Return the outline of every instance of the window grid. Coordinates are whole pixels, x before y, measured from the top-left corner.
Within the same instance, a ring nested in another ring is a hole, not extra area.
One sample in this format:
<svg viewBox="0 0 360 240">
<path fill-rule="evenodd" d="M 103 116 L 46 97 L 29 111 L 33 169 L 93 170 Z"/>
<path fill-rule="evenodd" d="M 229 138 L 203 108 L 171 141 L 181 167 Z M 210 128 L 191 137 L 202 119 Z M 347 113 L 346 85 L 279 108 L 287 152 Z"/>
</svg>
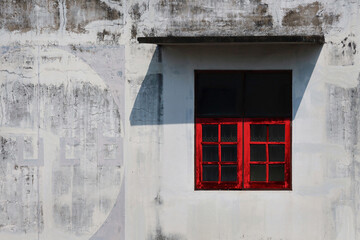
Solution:
<svg viewBox="0 0 360 240">
<path fill-rule="evenodd" d="M 290 163 L 291 151 L 291 133 L 290 131 L 291 127 L 290 123 L 290 119 L 244 119 L 244 186 L 245 189 L 291 189 Z M 251 161 L 250 146 L 256 144 L 264 144 L 266 148 L 266 162 L 256 161 Z M 255 165 L 257 164 L 266 165 L 266 181 L 251 181 L 251 172 L 250 174 L 251 165 Z M 284 145 L 285 154 L 284 161 L 270 161 L 269 156 L 269 145 Z M 251 141 L 251 125 L 261 125 L 266 125 L 266 142 L 262 141 Z M 284 125 L 284 141 L 269 141 L 269 125 Z M 284 165 L 284 181 L 269 181 L 269 173 L 270 165 Z"/>
<path fill-rule="evenodd" d="M 201 154 L 196 154 L 196 188 L 201 189 L 240 189 L 242 185 L 242 176 L 241 172 L 242 166 L 242 136 L 243 128 L 241 119 L 235 118 L 220 119 L 210 118 L 202 119 L 197 119 L 196 128 L 196 150 Z M 222 141 L 221 137 L 221 128 L 225 125 L 236 125 L 237 129 L 237 142 L 230 142 Z M 218 148 L 218 161 L 215 162 L 203 161 L 203 145 L 216 145 Z M 202 137 L 203 125 L 216 125 L 218 133 L 216 142 L 211 142 L 203 141 Z M 221 147 L 227 145 L 237 145 L 237 154 L 236 161 L 222 161 L 222 151 Z M 218 169 L 218 181 L 203 181 L 203 165 L 207 166 L 212 165 L 217 165 Z M 237 171 L 236 170 L 237 181 L 222 181 L 222 166 L 230 166 L 232 165 L 236 165 Z"/>
<path fill-rule="evenodd" d="M 255 119 L 233 118 L 197 118 L 195 126 L 196 128 L 196 146 L 195 153 L 196 157 L 195 172 L 196 189 L 235 189 L 291 189 L 290 162 L 291 153 L 290 149 L 291 145 L 290 138 L 291 135 L 290 130 L 290 119 Z M 237 142 L 222 142 L 221 129 L 223 125 L 237 125 Z M 266 141 L 251 141 L 250 125 L 266 125 Z M 251 161 L 250 145 L 265 145 L 266 153 L 266 161 Z M 265 181 L 251 181 L 250 176 L 250 170 L 252 165 L 264 165 L 266 168 L 266 177 Z M 284 161 L 270 161 L 269 149 L 269 145 L 284 145 L 285 152 Z M 284 125 L 285 136 L 283 141 L 269 141 L 269 127 L 273 125 Z M 203 161 L 203 145 L 216 145 L 218 150 L 218 156 L 217 161 Z M 223 161 L 222 157 L 222 147 L 228 145 L 237 145 L 237 156 L 236 161 Z M 222 181 L 222 166 L 230 166 L 237 165 L 237 181 Z M 217 125 L 217 141 L 203 141 L 203 137 L 202 130 L 204 125 Z M 218 172 L 217 181 L 204 181 L 203 176 L 203 166 L 217 165 Z M 269 173 L 270 165 L 275 166 L 283 166 L 284 172 L 284 181 L 269 181 Z"/>
</svg>

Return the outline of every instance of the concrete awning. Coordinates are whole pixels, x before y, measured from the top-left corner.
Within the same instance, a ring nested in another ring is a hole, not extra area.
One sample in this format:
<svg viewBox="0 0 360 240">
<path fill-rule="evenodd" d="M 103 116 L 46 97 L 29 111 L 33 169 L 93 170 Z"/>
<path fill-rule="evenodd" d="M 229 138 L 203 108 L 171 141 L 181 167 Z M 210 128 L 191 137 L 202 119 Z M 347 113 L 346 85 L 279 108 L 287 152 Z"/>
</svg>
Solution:
<svg viewBox="0 0 360 240">
<path fill-rule="evenodd" d="M 275 43 L 278 44 L 282 43 L 291 44 L 324 44 L 325 40 L 323 35 L 287 35 L 283 36 L 178 36 L 156 37 L 138 37 L 137 39 L 139 43 L 143 44 L 147 43 L 148 44 L 169 45 L 178 44 L 184 45 L 191 44 L 214 44 L 249 43 L 262 43 L 271 44 Z"/>
</svg>

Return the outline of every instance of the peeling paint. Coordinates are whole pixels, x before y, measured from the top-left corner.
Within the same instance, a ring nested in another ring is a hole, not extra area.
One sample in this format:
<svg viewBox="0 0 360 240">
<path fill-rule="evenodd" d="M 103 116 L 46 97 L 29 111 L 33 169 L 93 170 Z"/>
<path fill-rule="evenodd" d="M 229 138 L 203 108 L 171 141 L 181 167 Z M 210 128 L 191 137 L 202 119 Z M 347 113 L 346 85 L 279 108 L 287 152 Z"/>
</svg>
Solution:
<svg viewBox="0 0 360 240">
<path fill-rule="evenodd" d="M 314 2 L 306 5 L 300 5 L 293 9 L 288 10 L 283 18 L 282 23 L 283 26 L 292 26 L 290 27 L 299 26 L 321 26 L 323 22 L 329 25 L 333 24 L 339 21 L 340 15 L 332 13 L 324 13 L 324 8 L 322 4 L 318 2 Z"/>
<path fill-rule="evenodd" d="M 58 3 L 57 1 L 49 0 L 45 0 L 37 1 L 33 0 L 27 1 L 16 0 L 16 1 L 9 0 L 5 0 L 0 2 L 0 28 L 3 28 L 9 31 L 14 31 L 27 32 L 31 30 L 37 30 L 38 27 L 40 31 L 54 31 L 59 29 L 60 23 Z"/>
<path fill-rule="evenodd" d="M 322 6 L 317 2 L 315 2 L 304 6 L 300 5 L 295 9 L 292 9 L 287 12 L 282 21 L 283 26 L 305 26 L 312 25 L 317 26 L 321 23 L 319 18 L 320 17 L 316 15 Z"/>
<path fill-rule="evenodd" d="M 100 20 L 115 20 L 123 18 L 123 14 L 117 10 L 113 9 L 100 0 L 74 0 L 72 1 L 67 1 L 66 7 L 67 7 L 66 15 L 67 21 L 66 30 L 78 33 L 85 33 L 87 24 L 93 21 Z"/>
</svg>

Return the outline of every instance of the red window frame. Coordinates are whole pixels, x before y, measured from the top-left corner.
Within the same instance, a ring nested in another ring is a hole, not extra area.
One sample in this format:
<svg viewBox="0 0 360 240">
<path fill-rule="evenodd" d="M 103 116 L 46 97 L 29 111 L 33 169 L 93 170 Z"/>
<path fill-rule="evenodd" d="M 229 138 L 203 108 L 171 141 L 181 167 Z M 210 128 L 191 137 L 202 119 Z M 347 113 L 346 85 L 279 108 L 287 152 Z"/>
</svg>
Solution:
<svg viewBox="0 0 360 240">
<path fill-rule="evenodd" d="M 291 119 L 255 119 L 244 119 L 244 189 L 291 189 L 291 123 Z M 251 141 L 250 128 L 251 124 L 261 124 L 267 126 L 267 132 L 266 141 L 262 142 L 258 141 L 254 142 Z M 266 161 L 262 162 L 250 161 L 250 144 L 259 144 L 266 145 Z M 285 125 L 285 140 L 280 142 L 279 141 L 273 142 L 269 142 L 269 125 L 278 125 L 280 124 Z M 269 161 L 269 144 L 283 144 L 285 148 L 285 152 L 284 161 Z M 250 169 L 252 164 L 256 165 L 258 164 L 266 166 L 266 181 L 250 181 Z M 269 165 L 284 165 L 284 181 L 269 181 Z"/>
<path fill-rule="evenodd" d="M 197 118 L 195 126 L 196 126 L 196 164 L 195 162 L 196 170 L 196 189 L 241 189 L 243 184 L 242 183 L 242 166 L 243 162 L 242 160 L 243 144 L 242 140 L 243 132 L 243 123 L 240 118 Z M 237 125 L 237 142 L 221 142 L 221 125 L 227 125 L 225 124 Z M 237 162 L 221 162 L 221 145 L 235 145 L 236 143 L 237 147 Z M 202 125 L 218 125 L 218 142 L 202 142 Z M 221 182 L 221 165 L 237 165 L 237 182 Z M 202 147 L 204 144 L 209 145 L 218 145 L 218 162 L 203 162 Z M 203 181 L 202 178 L 203 165 L 218 165 L 218 169 L 219 173 L 217 182 L 214 181 L 212 182 Z"/>
<path fill-rule="evenodd" d="M 241 190 L 245 189 L 252 190 L 291 190 L 291 120 L 287 118 L 196 118 L 195 123 L 196 140 L 195 149 L 195 189 L 202 190 Z M 221 146 L 226 144 L 237 144 L 237 159 L 236 163 L 237 167 L 237 182 L 221 182 L 221 165 L 234 165 L 236 162 L 221 162 Z M 262 124 L 267 126 L 267 140 L 263 142 L 252 142 L 250 136 L 250 128 L 251 124 Z M 202 162 L 202 146 L 205 144 L 210 145 L 208 144 L 218 145 L 219 162 Z M 221 142 L 221 125 L 226 124 L 237 124 L 237 142 Z M 283 144 L 285 148 L 284 162 L 269 162 L 269 152 L 268 148 L 269 144 Z M 266 145 L 266 161 L 262 162 L 256 162 L 250 161 L 250 144 L 261 144 Z M 218 142 L 202 142 L 202 125 L 218 125 Z M 285 141 L 277 142 L 269 142 L 269 125 L 278 125 L 280 124 L 285 125 Z M 266 166 L 266 181 L 251 181 L 250 176 L 250 168 L 252 164 L 261 164 Z M 284 181 L 274 182 L 276 181 L 269 181 L 269 165 L 273 164 L 284 165 Z M 202 177 L 203 165 L 218 165 L 218 181 L 203 181 Z"/>
</svg>

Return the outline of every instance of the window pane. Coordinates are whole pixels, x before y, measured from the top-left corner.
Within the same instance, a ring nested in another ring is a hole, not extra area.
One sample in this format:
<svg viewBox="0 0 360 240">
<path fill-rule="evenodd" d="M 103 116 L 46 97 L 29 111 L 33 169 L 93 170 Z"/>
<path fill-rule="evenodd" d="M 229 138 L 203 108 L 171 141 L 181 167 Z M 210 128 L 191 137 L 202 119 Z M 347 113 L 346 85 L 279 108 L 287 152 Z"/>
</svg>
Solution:
<svg viewBox="0 0 360 240">
<path fill-rule="evenodd" d="M 269 181 L 284 181 L 284 165 L 282 164 L 271 164 L 273 165 L 269 165 Z"/>
<path fill-rule="evenodd" d="M 218 165 L 203 165 L 203 181 L 218 181 L 218 176 L 219 174 L 218 169 Z"/>
<path fill-rule="evenodd" d="M 266 161 L 266 145 L 264 144 L 251 144 L 250 147 L 250 161 Z"/>
<path fill-rule="evenodd" d="M 225 124 L 227 125 L 221 125 L 221 141 L 224 142 L 237 142 L 237 125 L 231 125 Z"/>
<path fill-rule="evenodd" d="M 285 141 L 285 125 L 283 124 L 281 125 L 269 125 L 269 141 L 276 142 L 281 142 Z"/>
<path fill-rule="evenodd" d="M 221 148 L 221 161 L 226 162 L 237 161 L 237 145 L 222 145 Z"/>
<path fill-rule="evenodd" d="M 250 181 L 266 181 L 266 165 L 252 164 L 250 166 Z"/>
<path fill-rule="evenodd" d="M 219 145 L 203 145 L 203 162 L 215 162 L 219 161 L 218 146 Z"/>
<path fill-rule="evenodd" d="M 238 117 L 242 116 L 243 108 L 242 110 L 243 88 L 242 72 L 203 72 L 201 73 L 196 73 L 195 90 L 196 117 Z"/>
<path fill-rule="evenodd" d="M 218 142 L 218 125 L 202 125 L 202 141 L 205 142 Z"/>
<path fill-rule="evenodd" d="M 279 144 L 277 145 L 273 144 L 269 144 L 269 161 L 273 161 L 271 162 L 278 161 L 284 161 L 285 157 L 285 145 L 283 144 Z"/>
<path fill-rule="evenodd" d="M 244 93 L 245 97 L 244 109 L 245 117 L 291 117 L 292 107 L 292 90 L 291 71 L 285 72 L 247 72 L 245 75 L 245 89 Z"/>
<path fill-rule="evenodd" d="M 267 138 L 267 126 L 263 124 L 252 124 L 251 123 L 250 128 L 251 141 L 262 142 L 266 142 Z"/>
<path fill-rule="evenodd" d="M 237 165 L 224 165 L 222 166 L 221 167 L 221 181 L 237 181 Z"/>
</svg>

